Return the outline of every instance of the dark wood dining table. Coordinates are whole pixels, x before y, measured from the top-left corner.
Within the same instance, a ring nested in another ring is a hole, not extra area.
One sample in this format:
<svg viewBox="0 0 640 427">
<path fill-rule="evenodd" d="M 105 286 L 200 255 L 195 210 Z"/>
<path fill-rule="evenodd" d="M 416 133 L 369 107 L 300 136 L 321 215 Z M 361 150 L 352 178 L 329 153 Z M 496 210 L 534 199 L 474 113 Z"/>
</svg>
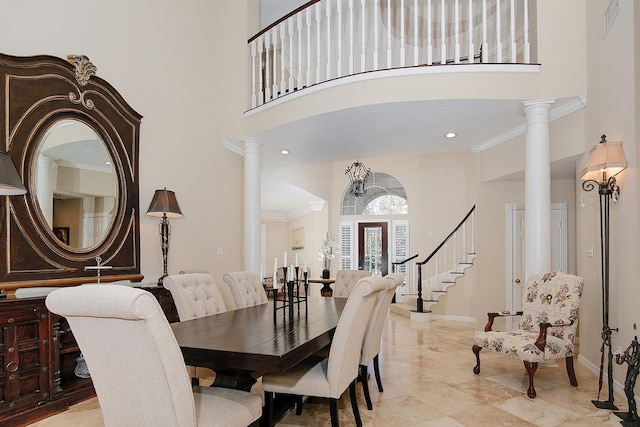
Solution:
<svg viewBox="0 0 640 427">
<path fill-rule="evenodd" d="M 212 368 L 216 373 L 214 385 L 222 387 L 249 390 L 259 377 L 267 373 L 281 373 L 286 371 L 331 343 L 330 342 L 347 299 L 340 298 L 309 297 L 307 304 L 300 304 L 300 311 L 295 307 L 293 318 L 289 316 L 289 310 L 278 309 L 274 315 L 273 301 L 260 305 L 171 324 L 174 333 L 187 365 Z"/>
</svg>

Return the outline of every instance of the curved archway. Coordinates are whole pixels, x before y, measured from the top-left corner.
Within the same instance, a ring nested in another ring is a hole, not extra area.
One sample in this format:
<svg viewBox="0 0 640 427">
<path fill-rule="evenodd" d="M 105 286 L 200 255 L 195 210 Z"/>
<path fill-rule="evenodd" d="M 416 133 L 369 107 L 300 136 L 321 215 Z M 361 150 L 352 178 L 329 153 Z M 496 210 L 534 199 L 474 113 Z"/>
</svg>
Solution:
<svg viewBox="0 0 640 427">
<path fill-rule="evenodd" d="M 373 172 L 367 186 L 365 194 L 360 197 L 356 197 L 349 192 L 349 188 L 347 187 L 343 196 L 341 211 L 342 215 L 375 215 L 404 214 L 408 214 L 408 202 L 406 192 L 401 183 L 394 177 L 388 174 L 380 172 Z"/>
</svg>

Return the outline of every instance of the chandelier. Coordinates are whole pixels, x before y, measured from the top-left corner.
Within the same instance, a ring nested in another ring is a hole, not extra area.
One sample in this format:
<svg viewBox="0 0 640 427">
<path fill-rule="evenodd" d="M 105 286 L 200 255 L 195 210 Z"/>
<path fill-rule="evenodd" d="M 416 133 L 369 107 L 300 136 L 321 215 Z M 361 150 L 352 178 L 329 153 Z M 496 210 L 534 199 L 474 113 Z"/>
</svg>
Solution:
<svg viewBox="0 0 640 427">
<path fill-rule="evenodd" d="M 363 163 L 357 160 L 346 169 L 345 173 L 350 179 L 351 183 L 349 191 L 356 197 L 360 197 L 366 193 L 366 181 L 371 173 L 371 169 L 367 168 Z"/>
</svg>

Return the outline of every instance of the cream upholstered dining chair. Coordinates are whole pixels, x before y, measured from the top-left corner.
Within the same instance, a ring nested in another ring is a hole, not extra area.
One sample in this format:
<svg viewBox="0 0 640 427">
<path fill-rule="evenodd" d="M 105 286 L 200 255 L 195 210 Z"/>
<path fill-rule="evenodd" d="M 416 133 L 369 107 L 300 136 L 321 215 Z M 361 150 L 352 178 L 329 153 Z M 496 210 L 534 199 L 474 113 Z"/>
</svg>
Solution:
<svg viewBox="0 0 640 427">
<path fill-rule="evenodd" d="M 363 277 L 367 277 L 372 275 L 371 271 L 359 270 L 338 270 L 336 274 L 336 279 L 335 279 L 333 295 L 335 297 L 348 297 L 356 283 Z"/>
<path fill-rule="evenodd" d="M 404 282 L 404 275 L 397 273 L 391 273 L 384 277 L 388 282 L 388 289 L 379 294 L 367 327 L 364 337 L 361 352 L 358 381 L 362 383 L 365 400 L 368 409 L 372 411 L 373 407 L 368 386 L 368 365 L 373 361 L 374 372 L 379 392 L 383 392 L 379 366 L 379 356 L 382 334 L 392 299 L 398 286 Z"/>
<path fill-rule="evenodd" d="M 180 320 L 183 321 L 227 311 L 222 295 L 214 279 L 210 274 L 200 273 L 188 273 L 168 276 L 164 278 L 163 286 L 171 292 Z"/>
<path fill-rule="evenodd" d="M 356 284 L 346 302 L 333 336 L 329 357 L 319 361 L 315 358 L 310 358 L 281 374 L 266 374 L 262 379 L 262 387 L 265 393 L 265 402 L 269 416 L 268 424 L 273 426 L 273 394 L 277 393 L 328 398 L 330 403 L 331 426 L 335 427 L 339 425 L 338 419 L 337 402 L 345 390 L 349 387 L 352 408 L 357 425 L 362 426 L 357 403 L 355 384 L 358 372 L 358 367 L 363 339 L 368 321 L 371 316 L 378 294 L 388 288 L 388 280 L 379 276 L 371 276 L 362 279 Z"/>
<path fill-rule="evenodd" d="M 534 377 L 539 362 L 561 358 L 565 358 L 566 369 L 571 385 L 578 386 L 573 364 L 574 341 L 577 325 L 579 309 L 583 288 L 583 278 L 576 276 L 557 272 L 529 276 L 523 295 L 523 304 L 522 311 L 514 312 L 488 313 L 488 321 L 484 332 L 476 333 L 473 348 L 477 363 L 473 370 L 474 374 L 479 374 L 480 370 L 479 352 L 484 348 L 523 360 L 529 378 L 529 386 L 526 394 L 531 398 L 535 398 Z M 521 315 L 518 329 L 503 332 L 491 331 L 495 317 L 509 316 Z"/>
<path fill-rule="evenodd" d="M 262 412 L 262 400 L 260 396 L 243 391 L 210 387 L 191 387 L 182 354 L 167 320 L 154 296 L 145 290 L 116 285 L 102 284 L 57 289 L 47 296 L 46 305 L 49 310 L 66 318 L 88 365 L 103 416 L 105 426 L 144 426 L 155 427 L 212 425 L 223 426 L 244 426 L 256 424 Z"/>
<path fill-rule="evenodd" d="M 255 273 L 244 271 L 240 271 L 224 274 L 223 279 L 230 289 L 237 307 L 242 308 L 268 303 L 268 297 L 260 279 Z"/>
<path fill-rule="evenodd" d="M 223 297 L 214 279 L 210 274 L 204 273 L 187 273 L 185 274 L 171 275 L 164 278 L 163 283 L 164 287 L 170 291 L 176 307 L 180 321 L 183 321 L 219 313 L 227 311 Z M 215 378 L 215 374 L 211 369 L 202 367 L 186 366 L 194 384 L 199 384 L 200 380 L 211 381 Z"/>
</svg>

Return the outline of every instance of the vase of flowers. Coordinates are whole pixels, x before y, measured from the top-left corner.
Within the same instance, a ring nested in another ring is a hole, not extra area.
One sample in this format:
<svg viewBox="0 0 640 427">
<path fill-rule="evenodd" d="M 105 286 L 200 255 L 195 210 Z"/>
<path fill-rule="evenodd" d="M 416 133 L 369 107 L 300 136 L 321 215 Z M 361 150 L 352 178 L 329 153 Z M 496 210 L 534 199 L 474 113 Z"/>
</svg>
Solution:
<svg viewBox="0 0 640 427">
<path fill-rule="evenodd" d="M 340 249 L 332 238 L 327 233 L 326 237 L 319 251 L 319 261 L 321 261 L 323 266 L 322 277 L 324 279 L 329 279 L 330 275 L 330 270 L 331 262 L 335 257 L 338 253 Z"/>
</svg>

